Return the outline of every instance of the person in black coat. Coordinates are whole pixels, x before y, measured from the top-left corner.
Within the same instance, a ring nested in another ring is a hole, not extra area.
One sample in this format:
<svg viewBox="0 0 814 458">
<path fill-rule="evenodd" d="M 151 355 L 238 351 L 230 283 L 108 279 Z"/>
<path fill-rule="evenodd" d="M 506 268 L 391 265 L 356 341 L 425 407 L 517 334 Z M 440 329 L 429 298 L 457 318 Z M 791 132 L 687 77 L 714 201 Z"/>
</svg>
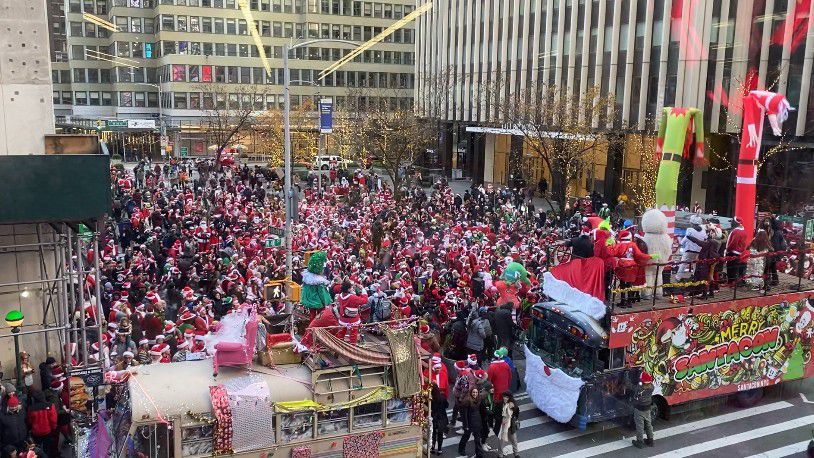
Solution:
<svg viewBox="0 0 814 458">
<path fill-rule="evenodd" d="M 484 427 L 484 420 L 486 417 L 485 405 L 482 401 L 478 387 L 472 387 L 467 401 L 462 407 L 461 411 L 464 430 L 458 445 L 458 453 L 462 456 L 466 456 L 466 444 L 472 436 L 475 444 L 475 457 L 479 458 L 483 457 L 482 438 L 481 438 Z"/>
<path fill-rule="evenodd" d="M 39 364 L 39 369 L 41 381 L 41 385 L 42 389 L 49 389 L 51 385 L 52 377 L 53 379 L 52 370 L 55 365 L 56 367 L 56 360 L 53 356 L 48 356 L 45 361 Z"/>
<path fill-rule="evenodd" d="M 564 242 L 564 246 L 572 247 L 572 258 L 581 258 L 586 259 L 594 256 L 593 242 L 590 236 L 591 226 L 588 224 L 583 224 L 580 235 Z"/>
<path fill-rule="evenodd" d="M 0 443 L 4 446 L 12 446 L 19 450 L 24 450 L 28 436 L 28 428 L 26 422 L 26 415 L 16 395 L 13 394 L 6 399 L 6 406 L 0 413 Z"/>
<path fill-rule="evenodd" d="M 431 415 L 433 430 L 430 453 L 436 455 L 442 455 L 443 443 L 444 435 L 447 429 L 449 421 L 447 415 L 448 401 L 439 387 L 433 384 L 432 388 Z"/>
<path fill-rule="evenodd" d="M 497 348 L 505 347 L 508 349 L 510 357 L 513 345 L 514 329 L 514 324 L 512 320 L 512 303 L 506 303 L 499 307 L 494 313 L 494 317 L 493 332 L 497 339 Z"/>
</svg>

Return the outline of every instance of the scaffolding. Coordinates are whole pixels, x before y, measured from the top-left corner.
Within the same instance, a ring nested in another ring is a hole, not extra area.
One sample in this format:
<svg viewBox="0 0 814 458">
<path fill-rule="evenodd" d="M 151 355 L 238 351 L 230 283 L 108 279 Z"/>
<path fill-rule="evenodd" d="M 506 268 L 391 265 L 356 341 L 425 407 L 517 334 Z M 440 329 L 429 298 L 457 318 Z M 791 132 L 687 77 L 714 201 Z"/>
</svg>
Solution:
<svg viewBox="0 0 814 458">
<path fill-rule="evenodd" d="M 27 316 L 33 316 L 34 321 L 22 326 L 18 332 L 0 331 L 0 339 L 37 335 L 42 336 L 41 342 L 44 353 L 43 357 L 54 356 L 70 370 L 73 356 L 86 368 L 94 367 L 88 361 L 88 349 L 89 338 L 97 337 L 105 331 L 101 327 L 104 315 L 101 297 L 99 276 L 94 273 L 99 271 L 99 232 L 96 222 L 86 222 L 96 230 L 80 235 L 79 225 L 70 223 L 43 223 L 0 225 L 2 236 L 0 245 L 0 264 L 8 273 L 14 265 L 16 281 L 0 283 L 0 302 L 10 308 L 16 302 L 17 308 Z M 86 305 L 92 306 L 96 318 L 94 323 L 87 319 Z M 77 354 L 71 355 L 71 344 L 76 344 Z M 91 265 L 87 263 L 89 250 L 93 253 Z M 19 239 L 31 241 L 24 243 L 15 242 Z M 90 276 L 97 281 L 87 281 Z"/>
</svg>

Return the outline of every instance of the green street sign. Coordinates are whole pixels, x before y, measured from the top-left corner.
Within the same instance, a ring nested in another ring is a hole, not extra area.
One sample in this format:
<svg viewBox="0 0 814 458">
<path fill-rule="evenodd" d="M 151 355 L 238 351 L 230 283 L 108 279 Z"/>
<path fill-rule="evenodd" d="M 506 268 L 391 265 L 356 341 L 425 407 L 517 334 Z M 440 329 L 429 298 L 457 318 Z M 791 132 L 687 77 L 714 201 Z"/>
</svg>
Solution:
<svg viewBox="0 0 814 458">
<path fill-rule="evenodd" d="M 809 219 L 806 224 L 804 235 L 804 240 L 814 240 L 814 219 Z"/>
<path fill-rule="evenodd" d="M 125 120 L 106 120 L 105 122 L 107 129 L 121 128 L 126 129 L 128 126 L 128 122 Z"/>
<path fill-rule="evenodd" d="M 180 156 L 183 157 L 187 157 L 188 155 L 188 147 L 184 146 L 180 147 Z"/>
<path fill-rule="evenodd" d="M 265 241 L 265 248 L 279 247 L 282 246 L 282 239 L 278 238 L 274 237 L 276 238 L 267 238 Z"/>
</svg>

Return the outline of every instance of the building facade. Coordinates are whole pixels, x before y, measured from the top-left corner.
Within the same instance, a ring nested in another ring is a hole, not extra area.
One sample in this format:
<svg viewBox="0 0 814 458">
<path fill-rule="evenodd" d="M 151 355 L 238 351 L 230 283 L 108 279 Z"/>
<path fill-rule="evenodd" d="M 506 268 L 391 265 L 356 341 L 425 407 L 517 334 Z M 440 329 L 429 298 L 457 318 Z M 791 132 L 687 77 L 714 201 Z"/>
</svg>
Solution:
<svg viewBox="0 0 814 458">
<path fill-rule="evenodd" d="M 524 150 L 523 142 L 512 138 L 511 129 L 504 129 L 492 103 L 484 103 L 483 92 L 498 78 L 505 82 L 507 96 L 531 85 L 553 85 L 581 95 L 591 86 L 616 99 L 617 124 L 608 128 L 626 132 L 651 144 L 663 106 L 696 107 L 703 110 L 708 152 L 712 147 L 721 160 L 682 181 L 678 204 L 691 205 L 695 199 L 720 212 L 730 212 L 735 169 L 725 164 L 736 163 L 741 122 L 739 103 L 744 88 L 771 90 L 785 94 L 795 110 L 784 126 L 784 150 L 767 158 L 759 175 L 759 200 L 798 203 L 811 197 L 810 183 L 814 176 L 814 91 L 811 87 L 814 48 L 814 2 L 809 0 L 437 0 L 434 9 L 417 22 L 417 109 L 429 117 L 436 113 L 448 126 L 442 154 L 446 169 L 459 169 L 477 181 L 507 182 L 507 156 L 515 149 Z M 628 152 L 631 138 L 619 138 L 608 144 L 594 168 L 574 187 L 577 193 L 596 189 L 611 199 L 626 190 L 637 177 L 638 158 Z M 448 71 L 448 88 L 439 107 L 433 103 L 431 77 Z M 549 173 L 528 156 L 527 179 L 534 180 Z M 764 137 L 764 155 L 780 141 L 768 133 Z"/>
<path fill-rule="evenodd" d="M 107 132 L 105 120 L 156 119 L 159 114 L 159 98 L 162 104 L 161 115 L 169 129 L 171 144 L 175 139 L 192 154 L 205 154 L 205 141 L 185 131 L 194 132 L 206 110 L 223 106 L 251 106 L 257 111 L 282 109 L 283 103 L 282 45 L 320 38 L 366 41 L 414 9 L 413 0 L 364 1 L 354 0 L 252 0 L 248 2 L 272 70 L 268 74 L 236 0 L 68 0 L 63 26 L 52 23 L 52 43 L 66 43 L 54 56 L 52 77 L 54 82 L 53 99 L 58 121 L 67 127 L 99 128 L 104 138 L 111 138 L 126 151 L 128 145 L 154 145 L 155 128 Z M 349 87 L 371 87 L 391 105 L 411 106 L 414 88 L 414 30 L 411 24 L 321 81 L 316 80 L 320 71 L 347 53 L 353 46 L 334 43 L 321 43 L 298 49 L 291 55 L 292 107 L 323 97 L 333 98 L 337 108 L 341 109 Z M 83 19 L 83 13 L 90 13 L 115 25 L 117 31 L 111 31 Z M 59 28 L 66 32 L 60 39 Z"/>
</svg>

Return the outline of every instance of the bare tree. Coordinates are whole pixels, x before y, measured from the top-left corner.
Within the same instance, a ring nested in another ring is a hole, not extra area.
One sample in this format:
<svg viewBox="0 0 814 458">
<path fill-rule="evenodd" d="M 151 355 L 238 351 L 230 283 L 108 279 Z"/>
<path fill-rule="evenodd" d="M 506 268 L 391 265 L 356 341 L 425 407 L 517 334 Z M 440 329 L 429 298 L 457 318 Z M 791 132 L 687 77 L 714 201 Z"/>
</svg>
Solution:
<svg viewBox="0 0 814 458">
<path fill-rule="evenodd" d="M 401 188 L 405 181 L 409 169 L 426 149 L 433 144 L 432 129 L 427 121 L 422 120 L 410 109 L 392 105 L 389 98 L 376 96 L 374 91 L 364 89 L 353 91 L 353 97 L 349 97 L 352 110 L 359 114 L 351 135 L 355 136 L 364 151 L 375 155 L 392 182 L 396 199 L 401 198 Z"/>
<path fill-rule="evenodd" d="M 254 113 L 262 111 L 265 100 L 265 96 L 268 91 L 267 87 L 260 85 L 241 85 L 238 93 L 230 92 L 235 87 L 220 83 L 204 83 L 197 88 L 204 94 L 204 101 L 202 122 L 211 143 L 215 145 L 215 151 L 216 167 L 220 167 L 220 160 L 223 152 L 229 145 L 241 142 L 249 133 Z"/>
<path fill-rule="evenodd" d="M 304 102 L 291 110 L 290 115 L 292 154 L 292 163 L 296 163 L 312 164 L 318 152 L 319 133 L 316 127 L 317 119 L 316 107 L 311 99 L 304 99 Z M 255 116 L 252 127 L 256 133 L 258 141 L 255 146 L 256 150 L 261 152 L 268 157 L 269 164 L 273 166 L 281 166 L 283 162 L 285 136 L 284 125 L 284 114 L 282 110 L 267 110 Z"/>
<path fill-rule="evenodd" d="M 551 174 L 551 188 L 554 199 L 563 207 L 569 192 L 569 185 L 584 175 L 594 164 L 594 153 L 597 146 L 606 142 L 607 125 L 612 127 L 616 116 L 614 98 L 601 95 L 599 87 L 591 87 L 582 95 L 558 86 L 538 83 L 508 91 L 504 81 L 498 78 L 486 91 L 487 106 L 493 106 L 496 114 L 496 125 L 509 126 L 522 136 L 525 149 L 539 156 Z M 511 175 L 522 175 L 522 155 L 510 155 L 509 166 Z M 605 126 L 595 127 L 593 122 L 598 119 L 603 120 Z"/>
</svg>

